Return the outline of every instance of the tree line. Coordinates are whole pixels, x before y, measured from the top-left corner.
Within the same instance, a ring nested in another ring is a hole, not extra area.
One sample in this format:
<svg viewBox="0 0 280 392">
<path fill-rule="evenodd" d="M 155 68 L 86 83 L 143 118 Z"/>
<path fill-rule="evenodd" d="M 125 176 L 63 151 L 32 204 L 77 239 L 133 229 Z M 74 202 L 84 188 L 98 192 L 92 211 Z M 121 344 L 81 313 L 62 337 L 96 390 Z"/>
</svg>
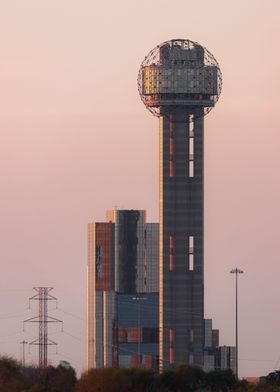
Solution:
<svg viewBox="0 0 280 392">
<path fill-rule="evenodd" d="M 249 385 L 245 380 L 238 380 L 230 370 L 205 372 L 201 369 L 197 367 L 187 366 L 181 366 L 173 370 L 164 371 L 161 375 L 150 370 L 140 369 L 120 369 L 116 368 L 98 369 L 93 369 L 84 373 L 77 379 L 75 371 L 68 363 L 63 362 L 56 367 L 50 366 L 45 369 L 41 369 L 31 366 L 23 367 L 20 363 L 13 359 L 8 357 L 0 357 L 0 392 L 213 392 L 228 392 L 232 391 L 239 392 L 245 392 L 280 391 L 280 371 L 273 372 L 267 376 L 265 385 Z"/>
</svg>

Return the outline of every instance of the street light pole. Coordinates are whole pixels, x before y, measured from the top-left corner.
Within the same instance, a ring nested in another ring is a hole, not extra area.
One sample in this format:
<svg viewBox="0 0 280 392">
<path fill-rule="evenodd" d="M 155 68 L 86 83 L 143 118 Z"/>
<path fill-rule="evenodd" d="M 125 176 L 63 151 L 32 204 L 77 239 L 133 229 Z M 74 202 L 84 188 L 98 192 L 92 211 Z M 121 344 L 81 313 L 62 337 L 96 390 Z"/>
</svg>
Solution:
<svg viewBox="0 0 280 392">
<path fill-rule="evenodd" d="M 21 363 L 24 368 L 25 366 L 25 345 L 29 344 L 28 343 L 28 342 L 24 340 L 20 342 L 21 347 L 20 345 L 21 348 L 22 346 L 21 355 Z"/>
<path fill-rule="evenodd" d="M 236 376 L 238 379 L 238 274 L 242 274 L 245 273 L 241 270 L 237 268 L 230 270 L 230 273 L 235 274 L 236 278 L 235 280 L 236 282 L 236 323 L 235 327 L 236 337 Z"/>
</svg>

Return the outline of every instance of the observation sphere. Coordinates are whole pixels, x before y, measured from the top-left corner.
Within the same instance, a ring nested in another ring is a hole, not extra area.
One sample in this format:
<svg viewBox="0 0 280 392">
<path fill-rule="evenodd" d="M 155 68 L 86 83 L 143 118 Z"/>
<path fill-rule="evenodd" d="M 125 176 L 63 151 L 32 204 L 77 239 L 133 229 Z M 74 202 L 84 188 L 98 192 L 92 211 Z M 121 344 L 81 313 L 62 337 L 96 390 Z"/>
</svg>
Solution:
<svg viewBox="0 0 280 392">
<path fill-rule="evenodd" d="M 202 109 L 205 116 L 215 105 L 219 98 L 222 86 L 222 78 L 220 69 L 218 63 L 214 57 L 207 49 L 195 42 L 184 39 L 174 39 L 162 43 L 149 52 L 142 63 L 138 75 L 138 89 L 141 99 L 150 112 L 158 117 L 167 111 L 180 107 L 185 107 L 186 110 L 195 112 L 197 108 Z"/>
</svg>

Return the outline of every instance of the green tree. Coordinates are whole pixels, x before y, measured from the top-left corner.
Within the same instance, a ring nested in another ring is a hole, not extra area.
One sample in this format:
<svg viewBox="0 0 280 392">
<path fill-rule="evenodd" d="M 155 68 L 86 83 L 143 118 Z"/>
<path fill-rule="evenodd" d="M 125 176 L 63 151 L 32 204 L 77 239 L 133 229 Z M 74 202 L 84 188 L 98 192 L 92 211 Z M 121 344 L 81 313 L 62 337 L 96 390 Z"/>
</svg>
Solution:
<svg viewBox="0 0 280 392">
<path fill-rule="evenodd" d="M 41 370 L 35 367 L 23 367 L 14 359 L 7 357 L 0 357 L 0 392 L 74 392 L 76 381 L 76 377 L 74 369 L 70 366 L 64 366 L 60 365 L 57 367 L 50 367 Z"/>
<path fill-rule="evenodd" d="M 83 373 L 79 381 L 77 382 L 75 390 L 77 392 L 104 392 L 102 391 L 111 392 L 115 392 L 114 384 L 113 382 L 115 373 L 117 369 L 91 369 L 87 372 Z"/>
<path fill-rule="evenodd" d="M 211 391 L 219 391 L 226 392 L 238 387 L 238 381 L 236 377 L 232 371 L 230 370 L 224 370 L 220 371 L 210 371 L 206 376 L 206 384 Z"/>
<path fill-rule="evenodd" d="M 202 389 L 205 384 L 206 374 L 201 368 L 192 366 L 182 365 L 173 370 L 167 370 L 162 373 L 159 378 L 160 380 L 160 385 L 161 391 L 168 392 L 189 392 L 196 391 Z"/>
<path fill-rule="evenodd" d="M 74 391 L 74 389 L 76 382 L 76 377 L 75 372 L 73 368 L 68 369 L 62 366 L 54 367 L 50 366 L 45 369 L 40 370 L 39 375 L 38 385 L 40 385 L 44 388 L 42 390 L 45 392 L 70 392 Z"/>
<path fill-rule="evenodd" d="M 78 392 L 156 392 L 155 385 L 155 374 L 151 371 L 140 369 L 129 369 L 107 368 L 108 369 L 91 370 L 83 374 L 78 382 L 77 382 L 75 391 Z"/>
<path fill-rule="evenodd" d="M 24 390 L 26 386 L 25 380 L 21 373 L 21 368 L 19 363 L 15 360 L 9 357 L 4 356 L 0 358 L 0 392 L 16 392 Z"/>
</svg>

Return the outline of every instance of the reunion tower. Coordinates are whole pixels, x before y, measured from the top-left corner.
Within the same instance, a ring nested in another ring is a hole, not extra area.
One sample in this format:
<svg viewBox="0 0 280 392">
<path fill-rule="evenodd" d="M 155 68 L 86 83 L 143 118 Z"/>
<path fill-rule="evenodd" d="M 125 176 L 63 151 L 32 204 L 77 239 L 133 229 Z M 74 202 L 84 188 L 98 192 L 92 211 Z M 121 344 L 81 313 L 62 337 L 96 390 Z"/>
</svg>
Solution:
<svg viewBox="0 0 280 392">
<path fill-rule="evenodd" d="M 204 162 L 204 116 L 215 106 L 220 94 L 222 82 L 219 66 L 213 55 L 208 50 L 197 43 L 183 39 L 175 39 L 160 44 L 147 55 L 141 65 L 138 78 L 138 89 L 143 102 L 150 112 L 159 117 L 160 121 L 160 215 L 159 262 L 159 364 L 161 370 L 182 364 L 203 365 L 204 326 Z"/>
</svg>

